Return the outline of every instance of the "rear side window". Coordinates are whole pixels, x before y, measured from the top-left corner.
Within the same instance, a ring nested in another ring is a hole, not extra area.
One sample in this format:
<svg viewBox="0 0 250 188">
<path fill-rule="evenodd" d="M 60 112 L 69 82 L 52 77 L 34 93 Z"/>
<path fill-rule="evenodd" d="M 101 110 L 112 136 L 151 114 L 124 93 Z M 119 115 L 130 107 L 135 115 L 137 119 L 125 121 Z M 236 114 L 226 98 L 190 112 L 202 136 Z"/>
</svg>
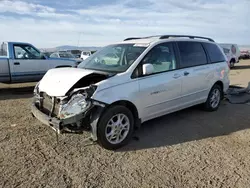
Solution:
<svg viewBox="0 0 250 188">
<path fill-rule="evenodd" d="M 15 44 L 14 47 L 14 51 L 15 59 L 42 59 L 42 56 L 40 52 L 38 51 L 33 47 L 27 44 Z"/>
<path fill-rule="evenodd" d="M 2 43 L 0 47 L 0 56 L 7 56 L 7 44 L 6 43 Z"/>
<path fill-rule="evenodd" d="M 214 63 L 226 61 L 225 57 L 224 56 L 219 48 L 216 44 L 208 43 L 203 43 L 204 46 L 208 54 L 212 64 L 213 63 Z"/>
<path fill-rule="evenodd" d="M 181 65 L 180 63 L 181 68 L 196 66 L 207 64 L 207 59 L 206 54 L 200 42 L 177 42 L 180 53 L 181 61 Z"/>
</svg>

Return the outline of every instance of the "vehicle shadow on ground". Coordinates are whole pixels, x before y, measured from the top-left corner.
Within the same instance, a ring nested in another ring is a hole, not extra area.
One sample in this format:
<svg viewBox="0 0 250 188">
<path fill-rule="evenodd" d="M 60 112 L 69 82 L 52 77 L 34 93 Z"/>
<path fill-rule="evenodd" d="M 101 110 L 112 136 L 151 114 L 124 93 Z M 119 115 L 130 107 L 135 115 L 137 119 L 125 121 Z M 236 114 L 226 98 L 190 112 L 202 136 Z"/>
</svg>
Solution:
<svg viewBox="0 0 250 188">
<path fill-rule="evenodd" d="M 233 69 L 236 70 L 249 69 L 250 69 L 250 65 L 236 65 L 238 66 L 234 66 Z"/>
<path fill-rule="evenodd" d="M 249 118 L 244 117 L 242 110 L 250 110 L 250 106 L 246 105 L 233 105 L 226 102 L 222 102 L 225 103 L 221 107 L 217 112 L 205 112 L 201 110 L 196 107 L 191 108 L 158 118 L 147 122 L 142 125 L 141 129 L 136 132 L 133 140 L 126 146 L 120 149 L 118 152 L 130 151 L 169 146 L 187 142 L 225 135 L 241 130 L 250 128 Z M 236 107 L 241 111 L 242 112 L 238 113 Z"/>
<path fill-rule="evenodd" d="M 34 86 L 28 86 L 28 87 L 12 88 L 0 88 L 0 100 L 19 99 L 26 98 L 31 98 L 33 94 Z"/>
</svg>

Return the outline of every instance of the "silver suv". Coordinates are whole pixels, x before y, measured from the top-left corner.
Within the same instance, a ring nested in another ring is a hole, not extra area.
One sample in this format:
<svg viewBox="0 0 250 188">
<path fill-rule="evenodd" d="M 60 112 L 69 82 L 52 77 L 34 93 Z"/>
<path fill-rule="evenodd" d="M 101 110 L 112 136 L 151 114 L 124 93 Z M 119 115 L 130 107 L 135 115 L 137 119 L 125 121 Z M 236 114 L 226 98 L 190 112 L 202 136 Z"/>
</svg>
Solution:
<svg viewBox="0 0 250 188">
<path fill-rule="evenodd" d="M 89 128 L 92 134 L 92 139 L 97 142 L 106 149 L 117 149 L 127 144 L 131 137 L 135 128 L 145 121 L 198 104 L 203 104 L 205 110 L 209 111 L 213 111 L 217 110 L 224 93 L 229 88 L 229 68 L 224 54 L 221 49 L 212 39 L 203 37 L 179 35 L 165 35 L 140 38 L 129 38 L 119 43 L 106 46 L 81 63 L 78 68 L 68 68 L 50 69 L 34 89 L 34 102 L 32 105 L 32 112 L 37 119 L 53 128 L 60 133 L 70 130 L 76 132 Z"/>
</svg>

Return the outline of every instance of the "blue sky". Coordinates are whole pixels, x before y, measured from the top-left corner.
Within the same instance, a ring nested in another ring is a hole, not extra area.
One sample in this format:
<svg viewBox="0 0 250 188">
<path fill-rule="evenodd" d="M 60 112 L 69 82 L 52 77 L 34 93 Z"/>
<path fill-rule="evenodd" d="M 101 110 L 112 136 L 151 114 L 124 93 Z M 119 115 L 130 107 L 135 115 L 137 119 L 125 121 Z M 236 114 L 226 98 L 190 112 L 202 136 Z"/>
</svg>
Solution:
<svg viewBox="0 0 250 188">
<path fill-rule="evenodd" d="M 136 36 L 145 36 L 159 34 L 184 34 L 208 36 L 219 42 L 237 43 L 250 46 L 250 0 L 185 0 L 187 1 L 174 0 L 77 0 L 0 0 L 0 41 L 22 41 L 29 42 L 41 48 L 46 47 L 55 47 L 61 45 L 97 46 L 101 46 L 120 41 L 127 37 Z"/>
</svg>

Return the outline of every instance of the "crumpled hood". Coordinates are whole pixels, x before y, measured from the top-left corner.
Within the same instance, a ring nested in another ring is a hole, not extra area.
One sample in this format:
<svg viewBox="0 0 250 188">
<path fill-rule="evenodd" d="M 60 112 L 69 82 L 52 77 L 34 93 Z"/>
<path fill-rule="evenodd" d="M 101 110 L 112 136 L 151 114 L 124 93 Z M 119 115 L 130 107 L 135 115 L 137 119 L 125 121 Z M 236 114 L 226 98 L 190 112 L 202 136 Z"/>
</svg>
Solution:
<svg viewBox="0 0 250 188">
<path fill-rule="evenodd" d="M 61 96 L 65 96 L 67 92 L 71 89 L 72 86 L 76 83 L 82 78 L 95 72 L 93 71 L 84 69 L 76 68 L 54 68 L 56 69 L 51 69 L 46 73 L 42 79 L 39 84 L 39 91 L 42 92 L 46 92 L 48 95 L 53 96 L 59 97 Z"/>
</svg>

